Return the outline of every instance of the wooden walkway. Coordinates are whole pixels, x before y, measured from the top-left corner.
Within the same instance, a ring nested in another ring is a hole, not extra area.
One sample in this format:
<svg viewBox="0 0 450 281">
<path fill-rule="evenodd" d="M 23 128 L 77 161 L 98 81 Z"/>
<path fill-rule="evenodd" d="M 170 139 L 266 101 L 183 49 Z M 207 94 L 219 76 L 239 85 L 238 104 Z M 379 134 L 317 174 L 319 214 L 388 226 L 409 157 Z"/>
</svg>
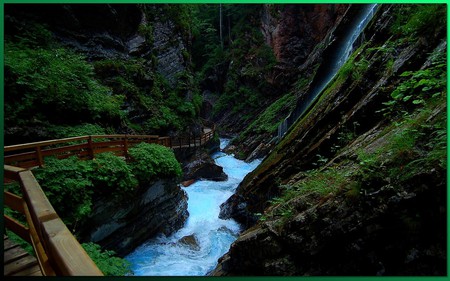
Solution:
<svg viewBox="0 0 450 281">
<path fill-rule="evenodd" d="M 29 254 L 24 250 L 17 244 L 12 241 L 6 236 L 4 236 L 4 276 L 43 276 L 38 263 L 37 259 Z"/>
</svg>

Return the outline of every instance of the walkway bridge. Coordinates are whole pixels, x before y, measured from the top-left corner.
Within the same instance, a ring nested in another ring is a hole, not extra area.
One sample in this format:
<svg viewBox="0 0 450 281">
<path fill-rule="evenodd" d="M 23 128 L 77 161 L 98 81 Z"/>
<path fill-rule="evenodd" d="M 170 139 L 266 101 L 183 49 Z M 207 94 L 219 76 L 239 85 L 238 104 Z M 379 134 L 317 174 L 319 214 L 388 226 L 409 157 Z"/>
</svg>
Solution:
<svg viewBox="0 0 450 281">
<path fill-rule="evenodd" d="M 215 136 L 215 126 L 203 129 L 203 133 L 197 137 L 163 137 L 152 135 L 92 135 L 14 145 L 4 147 L 4 183 L 16 181 L 20 184 L 22 194 L 14 194 L 4 190 L 4 205 L 24 215 L 26 219 L 26 226 L 4 213 L 4 226 L 32 245 L 36 258 L 29 255 L 4 236 L 4 275 L 82 276 L 103 276 L 102 272 L 98 268 L 60 218 L 45 195 L 39 184 L 32 173 L 32 168 L 45 166 L 45 157 L 52 156 L 62 159 L 75 155 L 82 159 L 93 159 L 97 153 L 112 152 L 119 156 L 128 157 L 128 148 L 142 142 L 159 144 L 174 149 L 193 148 L 205 145 Z"/>
</svg>

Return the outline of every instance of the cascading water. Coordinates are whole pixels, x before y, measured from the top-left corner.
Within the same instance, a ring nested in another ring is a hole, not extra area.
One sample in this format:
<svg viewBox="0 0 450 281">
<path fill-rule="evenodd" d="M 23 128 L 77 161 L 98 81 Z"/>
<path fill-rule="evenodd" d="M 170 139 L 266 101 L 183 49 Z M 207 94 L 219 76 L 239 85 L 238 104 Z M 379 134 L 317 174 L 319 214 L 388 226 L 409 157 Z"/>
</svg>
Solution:
<svg viewBox="0 0 450 281">
<path fill-rule="evenodd" d="M 314 80 L 311 84 L 311 89 L 306 98 L 302 100 L 290 114 L 282 121 L 278 127 L 278 140 L 280 140 L 286 133 L 290 127 L 297 119 L 301 117 L 308 108 L 320 95 L 320 94 L 334 77 L 350 56 L 355 48 L 355 43 L 366 26 L 373 16 L 378 4 L 371 4 L 363 6 L 364 7 L 349 27 L 349 31 L 340 38 L 335 49 L 333 51 L 334 53 L 331 61 L 325 61 L 326 66 L 324 71 L 318 74 L 319 78 Z"/>
<path fill-rule="evenodd" d="M 225 220 L 219 219 L 220 205 L 229 198 L 246 175 L 258 166 L 262 160 L 256 160 L 250 163 L 244 162 L 222 152 L 217 152 L 213 156 L 217 165 L 222 166 L 224 171 L 228 176 L 228 180 L 224 182 L 218 182 L 201 180 L 184 189 L 188 196 L 188 207 L 189 217 L 183 228 L 172 235 L 167 237 L 162 235 L 146 242 L 125 258 L 131 262 L 134 275 L 139 276 L 203 276 L 215 268 L 218 259 L 228 251 L 231 244 L 237 237 L 240 231 L 239 225 L 233 220 Z M 221 150 L 227 145 L 229 140 L 221 139 Z"/>
</svg>

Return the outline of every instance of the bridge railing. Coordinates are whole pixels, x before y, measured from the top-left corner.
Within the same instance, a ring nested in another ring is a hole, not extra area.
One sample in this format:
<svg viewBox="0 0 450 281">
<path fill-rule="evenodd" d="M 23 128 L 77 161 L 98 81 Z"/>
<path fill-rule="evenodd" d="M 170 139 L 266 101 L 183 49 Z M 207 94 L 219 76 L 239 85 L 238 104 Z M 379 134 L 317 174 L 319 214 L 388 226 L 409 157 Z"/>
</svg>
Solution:
<svg viewBox="0 0 450 281">
<path fill-rule="evenodd" d="M 33 246 L 39 265 L 44 276 L 53 276 L 57 275 L 66 276 L 102 276 L 103 274 L 89 256 L 59 217 L 48 200 L 31 171 L 21 168 L 4 165 L 4 178 L 8 180 L 14 180 L 19 182 L 24 197 L 5 191 L 4 192 L 4 205 L 24 215 L 26 219 L 26 226 L 14 219 L 4 214 L 4 218 L 5 226 Z"/>
<path fill-rule="evenodd" d="M 14 145 L 4 147 L 4 164 L 27 168 L 44 165 L 44 158 L 48 156 L 55 156 L 61 159 L 75 155 L 81 159 L 92 159 L 95 154 L 106 152 L 112 152 L 120 156 L 128 156 L 128 148 L 142 142 L 159 144 L 174 149 L 196 147 L 202 146 L 214 137 L 214 128 L 212 128 L 197 137 L 187 136 L 189 137 L 162 137 L 155 135 L 93 135 L 43 141 L 24 144 Z"/>
</svg>

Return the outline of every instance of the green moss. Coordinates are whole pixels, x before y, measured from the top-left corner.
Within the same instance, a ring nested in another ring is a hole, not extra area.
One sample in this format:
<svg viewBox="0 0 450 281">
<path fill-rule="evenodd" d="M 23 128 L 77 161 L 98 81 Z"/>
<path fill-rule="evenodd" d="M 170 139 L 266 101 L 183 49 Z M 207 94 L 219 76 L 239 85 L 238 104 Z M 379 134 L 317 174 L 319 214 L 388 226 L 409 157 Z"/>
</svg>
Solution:
<svg viewBox="0 0 450 281">
<path fill-rule="evenodd" d="M 286 94 L 273 103 L 265 109 L 263 113 L 259 115 L 257 119 L 250 124 L 244 132 L 240 135 L 240 139 L 244 139 L 251 135 L 256 134 L 262 134 L 267 133 L 272 134 L 276 132 L 279 124 L 282 122 L 280 120 L 283 113 L 291 111 L 293 108 L 295 99 L 295 95 L 291 94 Z"/>
</svg>

